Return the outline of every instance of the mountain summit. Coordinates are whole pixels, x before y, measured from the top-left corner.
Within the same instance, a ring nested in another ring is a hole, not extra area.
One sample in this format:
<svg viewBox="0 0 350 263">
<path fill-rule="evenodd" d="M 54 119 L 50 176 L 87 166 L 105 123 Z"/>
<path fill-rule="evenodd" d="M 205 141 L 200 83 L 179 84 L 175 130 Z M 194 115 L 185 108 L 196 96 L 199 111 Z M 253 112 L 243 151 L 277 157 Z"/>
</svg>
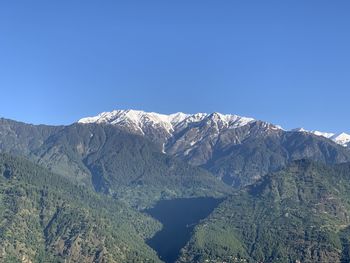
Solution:
<svg viewBox="0 0 350 263">
<path fill-rule="evenodd" d="M 179 130 L 181 130 L 188 126 L 188 124 L 205 120 L 212 120 L 218 127 L 235 128 L 245 125 L 255 120 L 252 118 L 242 117 L 235 115 L 223 114 L 215 112 L 210 114 L 205 113 L 187 114 L 180 112 L 168 115 L 152 112 L 148 112 L 136 110 L 115 110 L 111 112 L 104 112 L 94 117 L 81 118 L 77 123 L 105 123 L 127 127 L 135 131 L 145 135 L 150 128 L 162 129 L 170 135 Z"/>
<path fill-rule="evenodd" d="M 157 144 L 161 147 L 163 152 L 169 152 L 174 153 L 180 151 L 186 156 L 194 146 L 208 139 L 214 143 L 223 131 L 235 129 L 257 121 L 252 118 L 243 117 L 235 115 L 223 114 L 215 112 L 210 114 L 205 113 L 187 114 L 180 112 L 168 115 L 150 112 L 135 110 L 115 110 L 111 112 L 104 112 L 94 117 L 89 117 L 78 120 L 78 123 L 83 124 L 93 123 L 100 124 L 111 124 L 129 132 L 139 135 L 144 136 Z M 176 143 L 176 150 L 172 149 Z"/>
<path fill-rule="evenodd" d="M 206 122 L 210 122 L 220 131 L 223 129 L 233 129 L 241 127 L 253 122 L 258 121 L 253 118 L 240 116 L 232 114 L 223 114 L 216 112 L 210 114 L 206 113 L 202 113 L 188 114 L 180 112 L 168 115 L 159 113 L 128 109 L 129 110 L 116 110 L 109 112 L 104 112 L 93 117 L 88 117 L 80 119 L 77 123 L 87 123 L 110 124 L 118 126 L 126 129 L 137 134 L 144 135 L 161 141 L 165 143 L 167 139 L 171 137 L 178 132 L 183 130 L 193 123 Z M 316 130 L 309 131 L 302 128 L 297 128 L 290 131 L 299 132 L 311 133 L 315 135 L 324 137 L 332 140 L 338 144 L 345 147 L 350 146 L 350 134 L 344 133 L 321 132 Z M 166 139 L 155 138 L 155 129 L 157 130 L 158 138 L 160 134 Z M 282 129 L 281 126 L 269 124 L 276 129 Z"/>
</svg>

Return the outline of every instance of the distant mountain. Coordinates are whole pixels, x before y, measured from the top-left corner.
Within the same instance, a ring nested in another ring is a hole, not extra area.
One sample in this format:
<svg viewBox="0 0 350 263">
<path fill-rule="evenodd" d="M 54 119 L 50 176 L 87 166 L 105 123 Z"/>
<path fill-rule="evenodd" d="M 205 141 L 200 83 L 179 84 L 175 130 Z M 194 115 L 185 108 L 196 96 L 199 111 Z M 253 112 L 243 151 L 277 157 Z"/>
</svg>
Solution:
<svg viewBox="0 0 350 263">
<path fill-rule="evenodd" d="M 344 164 L 333 166 L 329 166 L 304 160 L 291 163 L 284 171 L 270 174 L 224 201 L 212 214 L 197 227 L 191 240 L 183 250 L 179 262 L 284 262 L 349 262 L 350 258 L 349 250 L 350 232 L 350 164 Z"/>
<path fill-rule="evenodd" d="M 332 140 L 338 144 L 343 146 L 345 147 L 349 147 L 350 145 L 350 135 L 346 133 L 341 133 L 337 134 L 333 133 L 322 132 L 314 130 L 315 131 L 308 131 L 302 128 L 299 128 L 292 130 L 295 131 L 309 133 L 315 134 L 315 135 L 324 137 Z"/>
<path fill-rule="evenodd" d="M 79 123 L 111 124 L 129 132 L 141 135 L 155 142 L 161 151 L 185 161 L 192 165 L 203 167 L 216 175 L 228 184 L 238 187 L 250 184 L 269 172 L 278 170 L 286 166 L 289 162 L 302 158 L 307 158 L 328 163 L 337 163 L 350 161 L 350 151 L 323 136 L 317 136 L 313 133 L 302 130 L 294 131 L 285 131 L 281 127 L 265 122 L 235 115 L 225 115 L 218 113 L 206 114 L 202 113 L 194 114 L 188 114 L 180 113 L 169 115 L 130 110 L 119 110 L 111 112 L 106 112 L 94 117 L 80 119 Z M 344 136 L 337 137 L 337 142 L 344 144 Z"/>
<path fill-rule="evenodd" d="M 350 135 L 346 133 L 339 133 L 341 134 L 336 134 L 331 137 L 331 139 L 337 143 L 346 147 L 350 147 Z"/>
</svg>

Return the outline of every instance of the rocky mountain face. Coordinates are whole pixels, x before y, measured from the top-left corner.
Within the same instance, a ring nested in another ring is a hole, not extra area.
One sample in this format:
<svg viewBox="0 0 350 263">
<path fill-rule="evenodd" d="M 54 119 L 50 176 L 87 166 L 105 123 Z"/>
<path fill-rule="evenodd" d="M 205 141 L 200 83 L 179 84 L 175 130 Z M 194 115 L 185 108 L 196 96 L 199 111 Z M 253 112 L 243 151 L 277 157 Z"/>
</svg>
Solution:
<svg viewBox="0 0 350 263">
<path fill-rule="evenodd" d="M 252 118 L 245 118 L 234 115 L 225 115 L 217 113 L 209 114 L 202 113 L 192 114 L 177 113 L 169 115 L 133 110 L 117 110 L 115 111 L 102 113 L 97 116 L 84 118 L 79 120 L 78 123 L 87 124 L 85 123 L 111 124 L 126 130 L 129 132 L 145 136 L 154 142 L 163 145 L 164 143 L 164 151 L 169 147 L 168 144 L 169 139 L 185 130 L 194 123 L 206 123 L 211 129 L 212 135 L 226 128 L 236 128 L 244 125 L 252 121 Z M 198 136 L 197 141 L 200 140 Z M 196 142 L 193 140 L 192 144 Z"/>
<path fill-rule="evenodd" d="M 280 169 L 290 162 L 302 158 L 306 158 L 329 163 L 337 163 L 350 161 L 350 152 L 346 148 L 347 134 L 337 136 L 333 134 L 320 133 L 301 130 L 285 131 L 281 127 L 265 122 L 235 115 L 224 115 L 219 113 L 205 114 L 201 113 L 195 114 L 178 113 L 169 115 L 130 110 L 119 110 L 111 112 L 106 112 L 94 117 L 80 119 L 79 123 L 111 124 L 132 133 L 138 134 L 147 138 L 156 143 L 161 150 L 169 155 L 174 156 L 185 161 L 194 166 L 200 166 L 208 170 L 228 184 L 239 187 L 252 183 L 269 172 Z"/>
<path fill-rule="evenodd" d="M 168 147 L 171 146 L 171 142 L 169 145 L 169 139 L 175 137 L 183 132 L 187 128 L 195 123 L 203 125 L 205 123 L 212 128 L 212 132 L 217 133 L 227 129 L 235 129 L 246 125 L 253 122 L 258 122 L 255 119 L 231 114 L 223 114 L 216 112 L 209 114 L 203 113 L 191 114 L 187 114 L 180 112 L 168 115 L 152 112 L 148 112 L 136 110 L 115 110 L 111 112 L 104 112 L 96 116 L 83 118 L 78 121 L 80 123 L 87 123 L 110 124 L 120 127 L 129 131 L 130 132 L 145 136 L 151 139 L 152 141 L 166 143 Z M 324 137 L 332 140 L 336 143 L 345 147 L 349 146 L 350 140 L 350 135 L 344 132 L 339 134 L 328 132 L 322 132 L 315 130 L 309 131 L 302 128 L 297 128 L 290 131 L 295 132 L 302 132 Z M 206 129 L 202 134 L 193 140 L 187 145 L 187 149 L 190 149 L 196 142 L 200 142 L 207 134 L 208 130 Z M 284 130 L 279 126 L 264 122 L 274 129 Z M 208 134 L 213 136 L 213 133 Z"/>
</svg>

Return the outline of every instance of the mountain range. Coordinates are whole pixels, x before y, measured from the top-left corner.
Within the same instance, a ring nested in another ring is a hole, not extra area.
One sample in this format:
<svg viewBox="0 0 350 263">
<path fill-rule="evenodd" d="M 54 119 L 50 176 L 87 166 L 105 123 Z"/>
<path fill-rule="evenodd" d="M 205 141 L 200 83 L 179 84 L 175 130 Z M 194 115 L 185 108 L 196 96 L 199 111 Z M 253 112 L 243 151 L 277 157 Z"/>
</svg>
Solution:
<svg viewBox="0 0 350 263">
<path fill-rule="evenodd" d="M 155 250 L 146 242 L 161 229 L 163 224 L 144 212 L 162 200 L 183 200 L 195 198 L 216 198 L 220 203 L 209 216 L 196 223 L 185 246 L 178 252 L 178 262 L 349 262 L 350 216 L 350 157 L 349 136 L 345 133 L 338 135 L 300 129 L 286 130 L 277 125 L 255 119 L 218 113 L 176 114 L 167 115 L 131 110 L 117 110 L 86 118 L 66 126 L 33 125 L 0 118 L 0 262 L 158 262 L 175 263 L 160 258 Z"/>
<path fill-rule="evenodd" d="M 101 124 L 109 124 L 122 129 L 130 133 L 137 134 L 146 138 L 158 145 L 162 152 L 185 161 L 192 165 L 202 167 L 208 170 L 228 184 L 238 187 L 244 186 L 253 182 L 268 172 L 276 171 L 291 161 L 303 158 L 310 158 L 315 160 L 333 163 L 343 162 L 349 160 L 349 152 L 346 148 L 350 140 L 350 136 L 344 133 L 338 136 L 331 133 L 309 132 L 301 129 L 286 131 L 277 125 L 251 118 L 215 113 L 207 114 L 203 113 L 191 114 L 177 113 L 169 115 L 132 110 L 117 110 L 110 112 L 105 112 L 93 117 L 80 119 L 77 123 L 84 124 L 90 123 Z"/>
<path fill-rule="evenodd" d="M 233 129 L 241 127 L 253 122 L 257 122 L 258 121 L 252 118 L 229 114 L 223 114 L 215 112 L 211 114 L 204 113 L 188 114 L 180 112 L 168 115 L 152 112 L 148 112 L 137 110 L 115 110 L 111 112 L 104 112 L 96 116 L 83 118 L 78 121 L 80 123 L 98 123 L 111 124 L 129 129 L 129 131 L 147 136 L 147 137 L 167 142 L 167 140 L 183 130 L 193 123 L 204 122 L 210 121 L 214 125 L 216 126 L 219 134 L 224 129 Z M 345 147 L 349 145 L 350 139 L 350 135 L 344 132 L 336 134 L 329 132 L 321 132 L 316 130 L 310 131 L 300 128 L 296 128 L 291 131 L 310 133 L 330 139 L 339 144 Z M 282 126 L 272 125 L 277 129 L 283 130 Z M 155 131 L 161 132 L 158 136 L 154 135 Z M 164 131 L 163 139 L 161 131 Z"/>
</svg>

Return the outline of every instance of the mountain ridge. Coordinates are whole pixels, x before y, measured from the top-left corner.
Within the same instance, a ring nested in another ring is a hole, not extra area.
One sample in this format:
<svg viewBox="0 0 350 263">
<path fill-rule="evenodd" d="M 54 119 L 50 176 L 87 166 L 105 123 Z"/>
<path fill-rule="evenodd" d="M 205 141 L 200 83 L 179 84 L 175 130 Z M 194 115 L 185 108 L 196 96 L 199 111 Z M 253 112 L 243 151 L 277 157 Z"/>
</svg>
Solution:
<svg viewBox="0 0 350 263">
<path fill-rule="evenodd" d="M 96 153 L 94 158 L 98 157 L 103 151 L 107 151 L 103 158 L 97 160 L 105 162 L 110 156 L 115 155 L 121 141 L 117 138 L 123 134 L 129 138 L 128 142 L 139 142 L 152 151 L 137 156 L 144 161 L 156 152 L 183 161 L 192 166 L 199 166 L 230 185 L 238 188 L 252 183 L 266 174 L 281 169 L 291 161 L 303 158 L 307 158 L 328 163 L 338 163 L 350 161 L 350 150 L 326 138 L 311 133 L 286 131 L 275 125 L 254 119 L 245 119 L 235 115 L 226 116 L 218 113 L 186 115 L 179 113 L 170 117 L 158 116 L 154 112 L 150 118 L 145 112 L 137 112 L 135 122 L 129 122 L 128 112 L 116 112 L 123 115 L 121 119 L 117 118 L 116 124 L 107 123 L 103 121 L 95 123 L 99 118 L 89 119 L 89 123 L 78 122 L 68 126 L 58 126 L 32 125 L 5 119 L 0 119 L 0 151 L 28 157 L 43 166 L 65 175 L 89 187 L 92 183 L 102 191 L 109 191 L 108 181 L 116 179 L 116 175 L 111 177 L 111 172 L 102 167 L 106 164 L 114 171 L 121 169 L 131 169 L 132 166 L 122 168 L 112 159 L 104 164 L 91 163 L 92 157 L 85 156 L 84 152 L 89 149 Z M 140 116 L 144 122 L 142 134 L 135 126 Z M 171 127 L 164 124 L 164 119 L 173 123 Z M 146 179 L 139 170 L 139 175 Z M 136 112 L 131 112 L 134 118 Z M 160 120 L 162 125 L 158 125 Z"/>
<path fill-rule="evenodd" d="M 327 132 L 323 132 L 315 130 L 312 130 L 310 131 L 303 128 L 295 128 L 297 129 L 292 129 L 292 131 L 309 133 L 313 134 L 317 136 L 321 136 L 331 140 L 340 145 L 345 147 L 349 147 L 350 145 L 350 134 L 344 133 L 346 132 L 337 133 Z"/>
<path fill-rule="evenodd" d="M 154 112 L 148 112 L 140 110 L 126 109 L 128 110 L 115 110 L 108 112 L 103 112 L 93 117 L 88 117 L 82 118 L 77 121 L 79 123 L 107 123 L 115 125 L 128 126 L 132 126 L 129 128 L 134 128 L 134 132 L 140 132 L 143 136 L 147 133 L 143 130 L 151 125 L 158 128 L 162 128 L 172 137 L 177 130 L 185 127 L 190 123 L 202 121 L 206 118 L 216 119 L 218 125 L 232 129 L 241 127 L 258 120 L 250 117 L 245 117 L 233 114 L 222 114 L 218 112 L 209 113 L 201 113 L 189 114 L 181 112 L 170 114 L 162 114 Z M 289 131 L 312 133 L 315 135 L 324 137 L 332 140 L 338 144 L 346 147 L 350 146 L 350 134 L 343 132 L 339 133 L 327 132 L 322 132 L 315 130 L 306 130 L 302 128 L 296 128 Z M 268 122 L 265 122 L 279 129 L 284 130 L 281 126 L 272 124 Z"/>
</svg>

